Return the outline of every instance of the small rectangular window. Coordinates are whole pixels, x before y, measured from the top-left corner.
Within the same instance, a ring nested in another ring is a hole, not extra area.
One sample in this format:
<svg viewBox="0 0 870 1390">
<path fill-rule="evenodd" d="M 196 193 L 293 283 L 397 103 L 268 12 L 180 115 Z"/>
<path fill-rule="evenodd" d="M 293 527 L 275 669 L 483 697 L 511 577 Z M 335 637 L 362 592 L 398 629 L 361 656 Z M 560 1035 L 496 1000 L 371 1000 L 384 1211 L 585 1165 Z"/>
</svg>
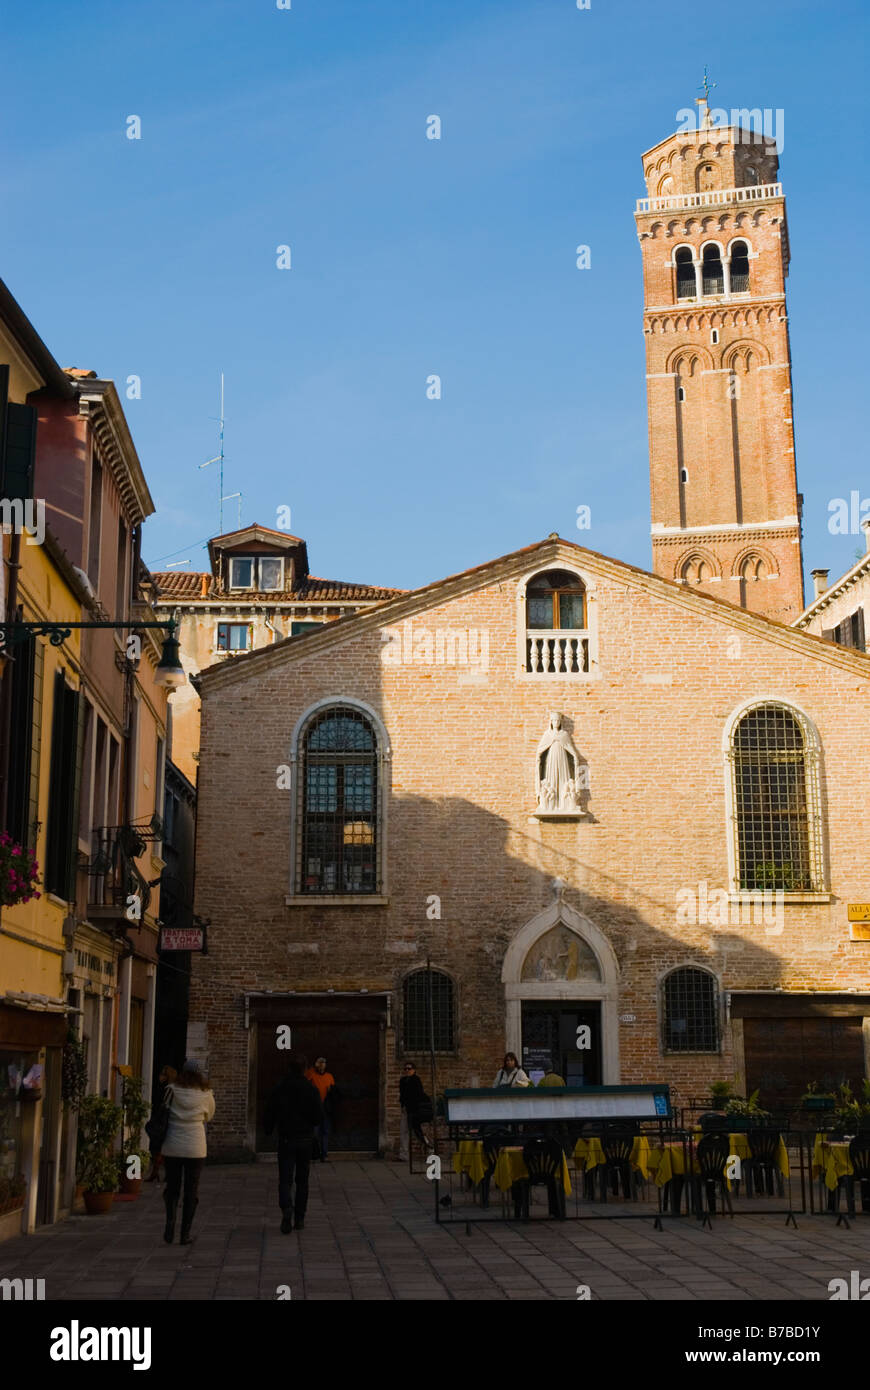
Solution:
<svg viewBox="0 0 870 1390">
<path fill-rule="evenodd" d="M 263 557 L 259 561 L 259 590 L 264 591 L 277 591 L 283 589 L 283 560 L 279 558 Z"/>
<path fill-rule="evenodd" d="M 715 345 L 719 343 L 719 333 L 718 329 L 711 329 L 711 344 Z"/>
<path fill-rule="evenodd" d="M 250 557 L 231 557 L 229 564 L 229 583 L 231 589 L 245 588 L 251 590 L 254 586 L 254 560 Z"/>
<path fill-rule="evenodd" d="M 324 625 L 321 621 L 293 621 L 291 624 L 291 636 L 295 636 L 312 629 L 318 628 Z"/>
<path fill-rule="evenodd" d="M 681 386 L 677 388 L 677 397 L 679 402 L 684 402 L 686 398 L 685 393 L 685 389 Z"/>
<path fill-rule="evenodd" d="M 237 651 L 250 649 L 251 644 L 250 639 L 251 629 L 249 624 L 242 624 L 220 623 L 217 630 L 217 651 Z"/>
</svg>

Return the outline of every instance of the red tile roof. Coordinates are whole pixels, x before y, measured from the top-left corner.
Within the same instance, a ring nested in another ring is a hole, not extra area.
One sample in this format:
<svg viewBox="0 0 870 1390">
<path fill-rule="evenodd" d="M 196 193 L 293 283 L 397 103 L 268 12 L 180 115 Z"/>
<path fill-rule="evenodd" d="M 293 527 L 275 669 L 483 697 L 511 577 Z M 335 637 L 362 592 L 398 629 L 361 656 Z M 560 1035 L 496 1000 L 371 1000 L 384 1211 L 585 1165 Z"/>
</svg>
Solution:
<svg viewBox="0 0 870 1390">
<path fill-rule="evenodd" d="M 158 588 L 160 598 L 169 597 L 190 600 L 201 599 L 203 578 L 209 581 L 205 598 L 212 602 L 219 600 L 225 603 L 241 600 L 263 604 L 302 602 L 339 602 L 357 600 L 385 600 L 403 594 L 404 590 L 352 583 L 308 576 L 300 587 L 290 592 L 265 591 L 261 592 L 248 590 L 218 593 L 212 574 L 196 572 L 153 572 L 152 578 Z"/>
</svg>

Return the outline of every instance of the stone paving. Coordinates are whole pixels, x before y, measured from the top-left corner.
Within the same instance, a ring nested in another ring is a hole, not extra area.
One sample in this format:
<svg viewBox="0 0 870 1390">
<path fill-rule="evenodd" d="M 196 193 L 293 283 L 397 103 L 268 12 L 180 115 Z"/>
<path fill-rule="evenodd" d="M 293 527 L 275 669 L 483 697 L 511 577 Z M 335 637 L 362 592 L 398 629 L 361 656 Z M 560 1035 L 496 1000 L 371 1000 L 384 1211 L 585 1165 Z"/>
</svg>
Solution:
<svg viewBox="0 0 870 1390">
<path fill-rule="evenodd" d="M 303 1232 L 280 1235 L 275 1164 L 208 1166 L 203 1173 L 193 1246 L 164 1245 L 162 1187 L 147 1183 L 137 1201 L 116 1202 L 110 1215 L 76 1215 L 50 1228 L 0 1244 L 0 1277 L 45 1278 L 47 1300 L 272 1300 L 284 1284 L 294 1300 L 576 1300 L 578 1284 L 588 1285 L 593 1300 L 829 1300 L 828 1281 L 858 1269 L 870 1276 L 870 1216 L 858 1216 L 849 1229 L 824 1216 L 798 1216 L 797 1231 L 777 1215 L 715 1220 L 713 1232 L 691 1219 L 667 1221 L 661 1233 L 645 1221 L 621 1220 L 476 1224 L 435 1225 L 431 1184 L 394 1162 L 332 1160 L 312 1167 L 311 1198 Z"/>
</svg>

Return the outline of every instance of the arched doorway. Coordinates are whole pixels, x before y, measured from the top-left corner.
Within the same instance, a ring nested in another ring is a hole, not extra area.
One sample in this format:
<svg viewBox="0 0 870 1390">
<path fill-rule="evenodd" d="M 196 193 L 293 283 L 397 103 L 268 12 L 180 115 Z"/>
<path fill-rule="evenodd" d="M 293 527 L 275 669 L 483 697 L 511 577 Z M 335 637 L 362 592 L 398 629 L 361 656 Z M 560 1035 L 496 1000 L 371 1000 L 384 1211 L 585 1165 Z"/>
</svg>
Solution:
<svg viewBox="0 0 870 1390">
<path fill-rule="evenodd" d="M 558 890 L 553 904 L 519 930 L 506 953 L 501 977 L 505 987 L 507 1048 L 515 1052 L 527 1070 L 542 1074 L 550 1067 L 563 1076 L 568 1085 L 618 1084 L 620 1079 L 618 1048 L 618 963 L 608 939 L 590 920 L 566 904 Z"/>
</svg>

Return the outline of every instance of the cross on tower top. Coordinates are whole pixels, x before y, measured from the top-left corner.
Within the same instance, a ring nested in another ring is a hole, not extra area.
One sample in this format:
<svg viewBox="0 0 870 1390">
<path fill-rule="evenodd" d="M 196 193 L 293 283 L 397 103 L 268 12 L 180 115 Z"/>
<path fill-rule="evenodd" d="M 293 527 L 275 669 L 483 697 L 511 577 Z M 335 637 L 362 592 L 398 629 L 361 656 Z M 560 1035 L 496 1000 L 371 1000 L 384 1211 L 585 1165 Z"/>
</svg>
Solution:
<svg viewBox="0 0 870 1390">
<path fill-rule="evenodd" d="M 704 102 L 706 103 L 709 96 L 709 92 L 717 86 L 718 84 L 714 82 L 709 82 L 708 77 L 708 70 L 705 64 L 703 79 L 703 83 L 699 85 L 698 90 L 703 90 L 704 95 L 703 98 Z"/>
</svg>

